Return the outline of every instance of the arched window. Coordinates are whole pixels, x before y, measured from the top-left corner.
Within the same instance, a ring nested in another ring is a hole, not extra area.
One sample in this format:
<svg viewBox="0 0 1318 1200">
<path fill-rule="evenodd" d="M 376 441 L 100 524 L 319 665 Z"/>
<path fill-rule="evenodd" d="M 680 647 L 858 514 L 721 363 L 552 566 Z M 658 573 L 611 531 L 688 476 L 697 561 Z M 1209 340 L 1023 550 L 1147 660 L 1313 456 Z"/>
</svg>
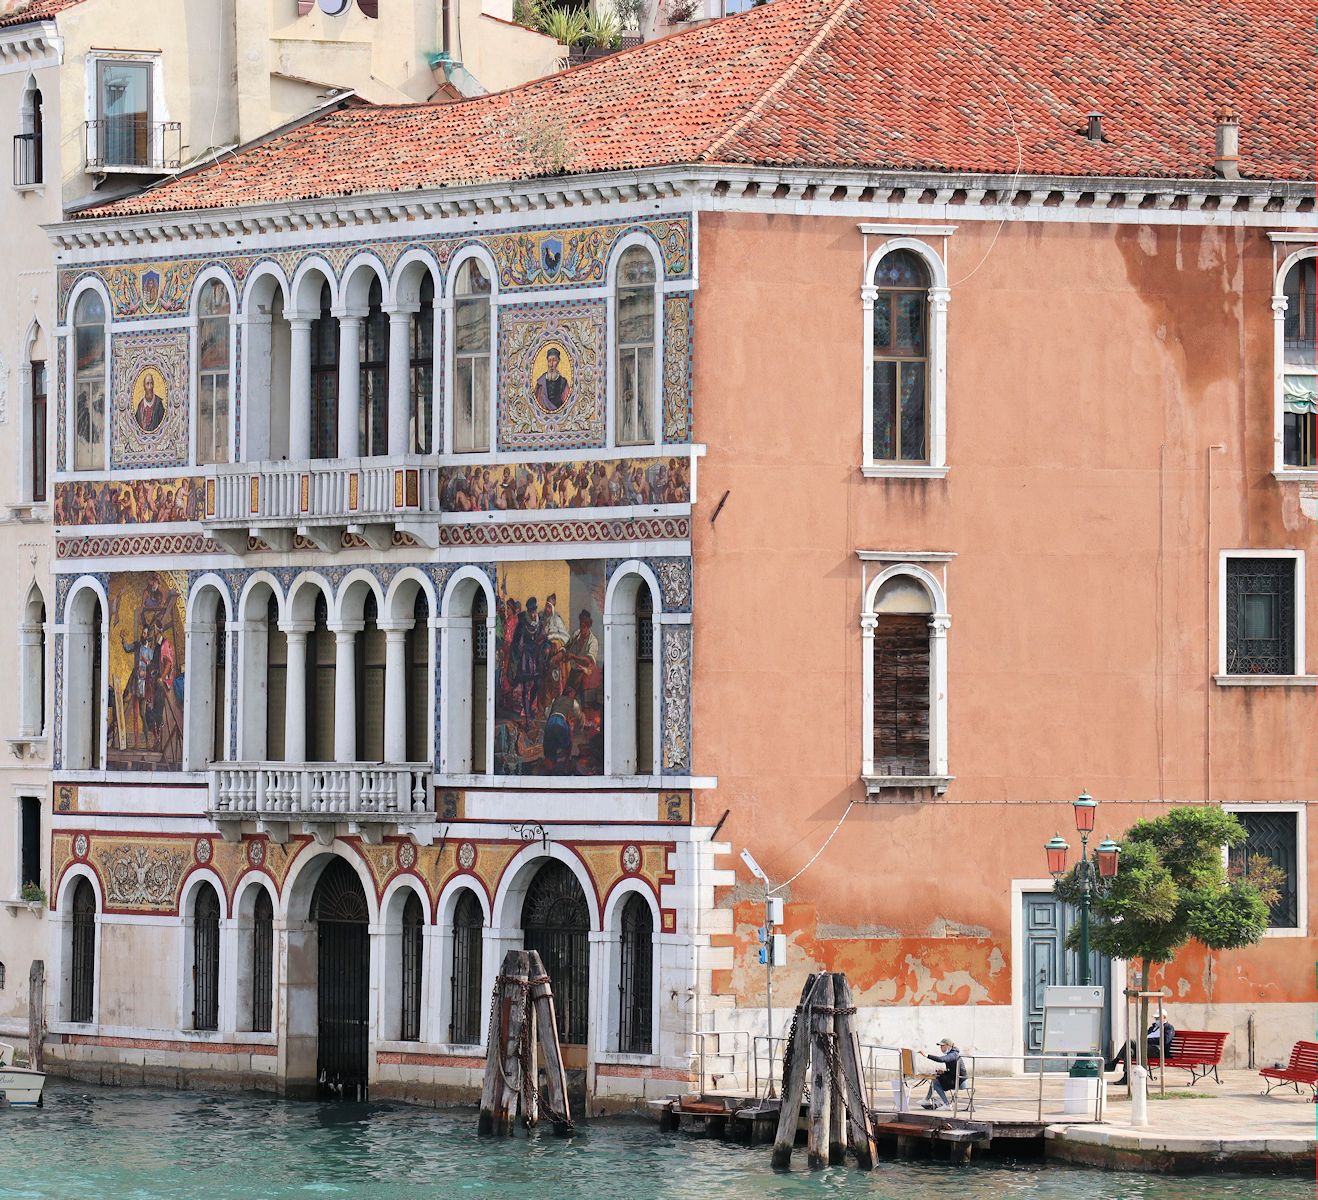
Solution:
<svg viewBox="0 0 1318 1200">
<path fill-rule="evenodd" d="M 652 1052 L 652 1003 L 653 999 L 652 970 L 653 966 L 652 951 L 653 920 L 649 906 L 642 897 L 633 893 L 624 904 L 621 917 L 620 973 L 619 988 L 619 1051 L 624 1053 L 647 1054 Z"/>
<path fill-rule="evenodd" d="M 253 911 L 251 955 L 252 989 L 251 1030 L 259 1032 L 269 1032 L 272 1028 L 273 962 L 273 905 L 269 895 L 264 888 L 258 888 Z"/>
<path fill-rule="evenodd" d="M 364 762 L 384 762 L 384 720 L 386 677 L 386 635 L 379 627 L 377 601 L 372 592 L 365 599 L 363 609 L 363 627 L 355 636 L 356 674 L 356 760 Z"/>
<path fill-rule="evenodd" d="M 1297 262 L 1286 275 L 1283 292 L 1285 305 L 1282 341 L 1283 362 L 1282 433 L 1284 467 L 1311 469 L 1318 467 L 1318 357 L 1316 351 L 1315 293 L 1318 289 L 1318 259 L 1307 257 Z"/>
<path fill-rule="evenodd" d="M 478 260 L 469 257 L 460 267 L 456 285 L 454 309 L 454 382 L 453 451 L 458 452 L 487 451 L 490 447 L 490 368 L 492 337 L 491 283 Z"/>
<path fill-rule="evenodd" d="M 654 440 L 655 351 L 656 337 L 656 271 L 653 257 L 639 245 L 626 250 L 619 261 L 616 290 L 617 394 L 617 417 L 616 440 L 619 445 L 649 444 Z"/>
<path fill-rule="evenodd" d="M 29 76 L 24 94 L 21 118 L 21 131 L 15 138 L 14 165 L 14 187 L 38 186 L 44 182 L 44 130 L 43 97 L 33 77 Z"/>
<path fill-rule="evenodd" d="M 433 440 L 434 317 L 434 280 L 427 272 L 420 285 L 420 307 L 412 314 L 410 324 L 410 434 L 408 445 L 412 453 L 427 454 L 432 452 Z"/>
<path fill-rule="evenodd" d="M 106 309 L 100 293 L 89 287 L 78 299 L 74 314 L 74 469 L 78 471 L 102 470 L 106 468 L 105 437 L 106 349 Z"/>
<path fill-rule="evenodd" d="M 588 1032 L 589 962 L 589 911 L 585 895 L 573 872 L 564 863 L 550 859 L 540 869 L 529 886 L 523 903 L 522 920 L 525 948 L 539 953 L 544 967 L 552 982 L 560 1040 L 575 1045 L 585 1044 Z"/>
<path fill-rule="evenodd" d="M 211 733 L 210 762 L 222 762 L 228 758 L 225 736 L 225 716 L 227 705 L 227 635 L 224 608 L 220 605 L 216 613 L 213 637 L 211 693 L 212 726 Z"/>
<path fill-rule="evenodd" d="M 85 877 L 79 877 L 73 888 L 70 928 L 70 962 L 69 1021 L 76 1023 L 91 1023 L 94 1013 L 96 934 L 96 901 L 92 886 Z"/>
<path fill-rule="evenodd" d="M 950 620 L 940 609 L 942 589 L 919 576 L 895 569 L 870 589 L 867 610 L 862 617 L 862 638 L 864 646 L 865 738 L 863 773 L 872 790 L 884 786 L 931 787 L 941 792 L 947 785 L 946 692 L 946 635 Z"/>
<path fill-rule="evenodd" d="M 199 464 L 229 462 L 229 431 L 231 356 L 230 322 L 231 308 L 229 293 L 220 280 L 211 279 L 202 286 L 198 310 L 198 405 L 197 460 Z"/>
<path fill-rule="evenodd" d="M 487 598 L 481 589 L 474 599 L 472 612 L 471 737 L 471 772 L 479 774 L 487 771 L 486 749 L 488 726 L 487 713 L 489 689 L 489 647 Z"/>
<path fill-rule="evenodd" d="M 911 250 L 898 250 L 882 258 L 875 272 L 873 314 L 873 457 L 875 461 L 922 462 L 927 460 L 928 350 L 929 273 L 923 261 Z"/>
<path fill-rule="evenodd" d="M 400 1039 L 406 1041 L 419 1041 L 421 1027 L 423 963 L 423 909 L 417 894 L 410 890 L 402 913 L 401 980 L 401 1010 Z"/>
<path fill-rule="evenodd" d="M 29 593 L 25 606 L 23 622 L 19 630 L 19 641 L 21 669 L 17 683 L 20 703 L 20 736 L 35 738 L 44 735 L 46 720 L 45 699 L 46 677 L 46 609 L 41 593 L 34 585 Z"/>
<path fill-rule="evenodd" d="M 389 345 L 389 319 L 382 309 L 382 288 L 378 277 L 373 276 L 368 295 L 368 308 L 359 342 L 360 350 L 360 378 L 358 446 L 363 457 L 388 454 L 388 400 L 387 389 Z"/>
<path fill-rule="evenodd" d="M 278 603 L 272 592 L 268 597 L 265 619 L 265 635 L 266 641 L 265 662 L 266 702 L 265 748 L 266 761 L 279 762 L 285 759 L 285 743 L 288 655 L 287 633 L 278 626 Z"/>
<path fill-rule="evenodd" d="M 335 758 L 335 731 L 334 724 L 335 700 L 336 640 L 334 632 L 328 628 L 328 606 L 324 595 L 318 593 L 315 605 L 314 628 L 309 636 L 306 657 L 306 718 L 307 762 L 332 762 Z"/>
<path fill-rule="evenodd" d="M 476 896 L 470 889 L 463 889 L 454 908 L 449 1043 L 456 1045 L 474 1045 L 480 1042 L 482 1010 L 482 950 L 483 912 Z"/>
<path fill-rule="evenodd" d="M 69 605 L 66 634 L 65 727 L 64 766 L 77 769 L 100 769 L 102 762 L 102 718 L 104 699 L 101 658 L 103 614 L 99 596 L 88 587 L 83 587 Z"/>
<path fill-rule="evenodd" d="M 638 591 L 636 618 L 636 767 L 636 774 L 649 774 L 654 772 L 653 735 L 654 711 L 654 632 L 652 599 L 648 585 L 642 582 Z"/>
<path fill-rule="evenodd" d="M 220 926 L 220 903 L 214 887 L 204 881 L 196 889 L 193 912 L 192 981 L 193 1003 L 193 1029 L 214 1030 L 218 1028 L 219 999 Z"/>
<path fill-rule="evenodd" d="M 35 504 L 46 501 L 47 485 L 48 373 L 45 360 L 33 360 L 29 363 L 30 381 L 30 405 L 28 424 L 30 456 L 31 498 Z"/>
<path fill-rule="evenodd" d="M 331 311 L 331 294 L 329 285 L 326 281 L 322 286 L 319 305 L 319 315 L 311 324 L 311 457 L 321 459 L 337 457 L 338 425 L 339 323 Z"/>
<path fill-rule="evenodd" d="M 433 758 L 433 746 L 430 735 L 430 661 L 429 602 L 424 591 L 418 588 L 413 610 L 413 624 L 406 636 L 406 760 L 413 763 L 430 762 Z"/>
</svg>

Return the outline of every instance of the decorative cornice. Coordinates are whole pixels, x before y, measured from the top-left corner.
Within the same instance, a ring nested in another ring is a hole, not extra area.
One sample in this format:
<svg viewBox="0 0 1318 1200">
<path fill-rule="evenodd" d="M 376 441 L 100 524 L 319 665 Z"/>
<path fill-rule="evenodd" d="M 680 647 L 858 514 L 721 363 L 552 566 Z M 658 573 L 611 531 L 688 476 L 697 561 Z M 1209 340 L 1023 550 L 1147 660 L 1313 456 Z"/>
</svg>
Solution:
<svg viewBox="0 0 1318 1200">
<path fill-rule="evenodd" d="M 12 66 L 34 66 L 39 60 L 41 65 L 60 65 L 63 60 L 63 42 L 53 21 L 43 21 L 0 28 L 0 75 Z"/>
<path fill-rule="evenodd" d="M 46 226 L 58 251 L 124 245 L 236 239 L 396 224 L 414 228 L 421 223 L 504 214 L 586 209 L 623 204 L 662 204 L 683 198 L 704 211 L 745 211 L 843 217 L 891 229 L 896 222 L 934 222 L 940 232 L 949 221 L 1058 220 L 1103 223 L 1277 226 L 1279 213 L 1287 214 L 1286 223 L 1318 229 L 1314 182 L 1303 181 L 979 175 L 922 172 L 771 169 L 735 166 L 653 168 L 642 171 L 450 187 L 410 193 L 323 198 L 236 208 L 138 215 L 83 217 Z"/>
</svg>

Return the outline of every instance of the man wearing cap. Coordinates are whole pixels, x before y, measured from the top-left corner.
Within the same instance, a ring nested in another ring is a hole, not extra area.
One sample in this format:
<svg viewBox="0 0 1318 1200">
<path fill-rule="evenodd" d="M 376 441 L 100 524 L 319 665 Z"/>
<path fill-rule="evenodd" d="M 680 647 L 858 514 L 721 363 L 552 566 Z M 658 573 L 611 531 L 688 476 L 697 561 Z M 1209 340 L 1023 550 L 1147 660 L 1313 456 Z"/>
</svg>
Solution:
<svg viewBox="0 0 1318 1200">
<path fill-rule="evenodd" d="M 960 1051 L 951 1039 L 945 1038 L 938 1042 L 940 1053 L 929 1053 L 924 1056 L 943 1066 L 943 1070 L 932 1080 L 927 1098 L 922 1107 L 926 1109 L 937 1109 L 948 1104 L 948 1091 L 962 1086 L 965 1081 L 965 1070 Z"/>
</svg>

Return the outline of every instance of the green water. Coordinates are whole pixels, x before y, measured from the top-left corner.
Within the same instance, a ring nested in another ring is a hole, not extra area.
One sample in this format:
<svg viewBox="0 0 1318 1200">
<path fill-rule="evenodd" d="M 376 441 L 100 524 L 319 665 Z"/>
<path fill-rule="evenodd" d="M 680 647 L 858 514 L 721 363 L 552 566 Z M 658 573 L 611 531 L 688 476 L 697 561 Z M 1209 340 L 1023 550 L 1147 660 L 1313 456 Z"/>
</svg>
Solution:
<svg viewBox="0 0 1318 1200">
<path fill-rule="evenodd" d="M 290 1103 L 253 1097 L 105 1088 L 51 1081 L 44 1110 L 0 1110 L 0 1199 L 9 1200 L 216 1200 L 348 1197 L 378 1200 L 479 1197 L 591 1200 L 696 1200 L 818 1196 L 904 1200 L 939 1195 L 951 1200 L 982 1200 L 989 1197 L 1038 1197 L 1053 1200 L 1212 1200 L 1225 1197 L 1265 1197 L 1269 1200 L 1313 1200 L 1313 1180 L 1213 1176 L 1186 1180 L 1045 1166 L 885 1164 L 868 1176 L 851 1168 L 775 1173 L 768 1166 L 768 1152 L 677 1134 L 662 1134 L 649 1122 L 598 1122 L 570 1140 L 538 1135 L 500 1141 L 476 1139 L 474 1110 L 439 1111 L 392 1105 L 340 1106 Z"/>
</svg>

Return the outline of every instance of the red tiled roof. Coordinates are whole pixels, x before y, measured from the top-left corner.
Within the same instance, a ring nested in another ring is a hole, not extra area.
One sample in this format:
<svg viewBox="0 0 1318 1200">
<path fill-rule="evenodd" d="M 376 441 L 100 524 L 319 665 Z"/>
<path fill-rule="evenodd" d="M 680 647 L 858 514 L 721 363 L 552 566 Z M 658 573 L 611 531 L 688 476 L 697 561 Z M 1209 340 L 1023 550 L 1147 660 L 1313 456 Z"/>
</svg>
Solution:
<svg viewBox="0 0 1318 1200">
<path fill-rule="evenodd" d="M 1313 179 L 1315 158 L 1312 14 L 1295 0 L 1166 0 L 886 0 L 774 0 L 766 5 L 507 91 L 452 105 L 381 107 L 334 112 L 163 186 L 85 214 L 142 213 L 393 191 L 695 163 L 1013 173 L 1203 178 L 1211 175 L 1216 113 L 1226 104 L 1241 116 L 1241 173 L 1251 178 Z M 1107 143 L 1092 143 L 1082 135 L 1089 110 L 1101 110 Z"/>
<path fill-rule="evenodd" d="M 84 1 L 82 0 L 0 0 L 0 27 L 13 26 L 52 19 L 64 10 Z"/>
</svg>

